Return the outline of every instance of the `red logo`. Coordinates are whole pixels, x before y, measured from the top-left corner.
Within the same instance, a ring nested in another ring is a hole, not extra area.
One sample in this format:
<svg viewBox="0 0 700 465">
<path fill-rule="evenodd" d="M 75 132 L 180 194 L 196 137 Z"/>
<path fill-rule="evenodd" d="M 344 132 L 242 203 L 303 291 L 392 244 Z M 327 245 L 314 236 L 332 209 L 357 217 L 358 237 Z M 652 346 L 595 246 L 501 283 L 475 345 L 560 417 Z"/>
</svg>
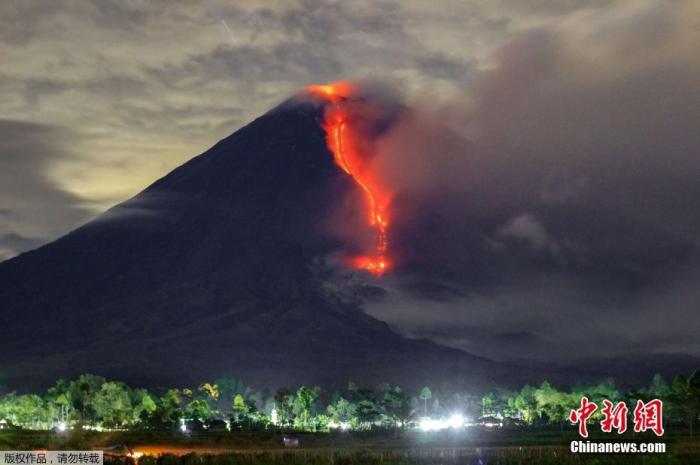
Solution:
<svg viewBox="0 0 700 465">
<path fill-rule="evenodd" d="M 620 435 L 627 430 L 627 418 L 628 408 L 624 402 L 620 402 L 613 407 L 613 403 L 606 399 L 603 401 L 604 407 L 602 413 L 604 417 L 601 423 L 601 430 L 604 432 L 610 432 L 615 428 Z"/>
<path fill-rule="evenodd" d="M 657 398 L 647 403 L 639 399 L 633 412 L 634 432 L 641 432 L 651 430 L 658 436 L 664 435 L 662 412 L 662 401 Z M 600 423 L 602 432 L 611 432 L 614 428 L 619 435 L 627 431 L 627 417 L 629 410 L 624 401 L 614 404 L 605 398 L 601 411 L 603 418 Z M 579 408 L 570 412 L 569 419 L 574 424 L 578 424 L 579 433 L 583 438 L 588 438 L 587 421 L 596 411 L 598 407 L 595 403 L 591 402 L 584 395 L 581 399 L 581 404 Z"/>
<path fill-rule="evenodd" d="M 569 418 L 572 423 L 579 423 L 579 434 L 584 438 L 588 437 L 588 434 L 586 422 L 591 415 L 597 410 L 597 406 L 595 403 L 589 402 L 588 398 L 584 396 L 581 400 L 581 407 L 576 410 L 572 410 L 570 413 Z"/>
<path fill-rule="evenodd" d="M 657 436 L 661 436 L 664 434 L 662 414 L 662 401 L 658 399 L 655 399 L 645 404 L 642 400 L 638 400 L 637 404 L 634 411 L 634 432 L 642 432 L 651 429 Z"/>
</svg>

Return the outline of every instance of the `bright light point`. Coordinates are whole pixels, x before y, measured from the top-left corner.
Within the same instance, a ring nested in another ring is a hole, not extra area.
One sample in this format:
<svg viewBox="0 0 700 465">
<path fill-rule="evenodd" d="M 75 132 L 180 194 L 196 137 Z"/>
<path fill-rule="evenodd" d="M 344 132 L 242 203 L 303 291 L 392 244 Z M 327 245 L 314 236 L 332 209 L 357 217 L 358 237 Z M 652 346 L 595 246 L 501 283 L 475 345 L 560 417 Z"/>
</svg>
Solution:
<svg viewBox="0 0 700 465">
<path fill-rule="evenodd" d="M 447 421 L 448 424 L 450 428 L 460 428 L 464 426 L 464 418 L 459 414 L 453 414 Z"/>
<path fill-rule="evenodd" d="M 57 426 L 58 431 L 62 432 L 66 431 L 66 424 L 64 423 L 59 423 Z"/>
<path fill-rule="evenodd" d="M 343 430 L 347 430 L 349 428 L 349 424 L 346 422 L 342 422 L 340 425 L 340 429 Z"/>
<path fill-rule="evenodd" d="M 438 431 L 450 428 L 457 429 L 464 427 L 465 421 L 462 415 L 458 414 L 455 414 L 446 419 L 434 419 L 426 417 L 421 419 L 419 422 L 419 428 L 423 431 L 427 432 L 432 431 Z"/>
</svg>

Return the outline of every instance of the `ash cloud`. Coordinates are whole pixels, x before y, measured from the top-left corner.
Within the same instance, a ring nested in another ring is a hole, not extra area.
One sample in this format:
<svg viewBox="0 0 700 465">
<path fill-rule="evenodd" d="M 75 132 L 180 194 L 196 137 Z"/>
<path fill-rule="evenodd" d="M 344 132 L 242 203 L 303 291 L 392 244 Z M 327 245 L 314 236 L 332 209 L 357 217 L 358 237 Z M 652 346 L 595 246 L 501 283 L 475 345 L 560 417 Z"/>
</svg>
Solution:
<svg viewBox="0 0 700 465">
<path fill-rule="evenodd" d="M 665 3 L 649 1 L 614 5 L 602 12 L 592 9 L 570 15 L 558 24 L 526 31 L 498 50 L 457 101 L 414 103 L 379 141 L 375 166 L 397 193 L 392 206 L 391 248 L 400 265 L 386 282 L 383 298 L 369 303 L 367 310 L 410 335 L 430 338 L 480 354 L 505 359 L 529 356 L 548 360 L 556 350 L 570 351 L 573 343 L 585 356 L 633 354 L 647 352 L 700 352 L 700 344 L 690 341 L 700 328 L 695 316 L 698 297 L 694 284 L 700 270 L 698 242 L 700 235 L 700 148 L 700 59 L 691 46 L 700 40 L 697 6 L 682 2 L 669 9 Z"/>
</svg>

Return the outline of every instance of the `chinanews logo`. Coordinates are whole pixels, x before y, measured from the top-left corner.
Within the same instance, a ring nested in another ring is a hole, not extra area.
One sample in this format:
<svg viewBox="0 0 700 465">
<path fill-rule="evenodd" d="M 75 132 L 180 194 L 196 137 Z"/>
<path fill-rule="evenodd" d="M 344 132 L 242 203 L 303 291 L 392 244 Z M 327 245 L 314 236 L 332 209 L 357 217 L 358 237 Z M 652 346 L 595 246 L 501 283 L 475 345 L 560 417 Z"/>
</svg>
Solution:
<svg viewBox="0 0 700 465">
<path fill-rule="evenodd" d="M 571 452 L 576 453 L 666 453 L 665 443 L 656 442 L 648 443 L 624 442 L 596 442 L 580 441 L 571 441 Z M 659 399 L 654 399 L 646 403 L 639 399 L 632 413 L 633 429 L 635 433 L 650 431 L 661 438 L 664 434 L 663 423 L 663 402 Z M 623 400 L 616 404 L 605 398 L 601 411 L 600 429 L 603 433 L 610 433 L 616 431 L 619 436 L 628 430 L 628 417 L 629 409 Z M 570 412 L 569 419 L 573 425 L 578 425 L 579 435 L 584 438 L 588 438 L 588 421 L 598 410 L 598 405 L 585 397 L 581 398 L 580 407 Z"/>
</svg>

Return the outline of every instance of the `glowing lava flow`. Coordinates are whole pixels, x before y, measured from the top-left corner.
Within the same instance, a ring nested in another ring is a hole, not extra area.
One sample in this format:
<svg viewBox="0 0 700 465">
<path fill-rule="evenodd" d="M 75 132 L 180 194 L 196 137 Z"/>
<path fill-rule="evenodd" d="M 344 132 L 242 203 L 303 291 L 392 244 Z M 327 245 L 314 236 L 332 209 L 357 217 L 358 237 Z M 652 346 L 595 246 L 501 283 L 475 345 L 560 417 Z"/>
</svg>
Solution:
<svg viewBox="0 0 700 465">
<path fill-rule="evenodd" d="M 332 107 L 326 109 L 323 128 L 326 132 L 326 138 L 329 149 L 333 154 L 335 163 L 346 173 L 350 176 L 363 191 L 367 200 L 369 213 L 369 225 L 376 230 L 377 235 L 376 250 L 376 256 L 361 256 L 353 259 L 353 264 L 356 268 L 364 269 L 377 276 L 382 274 L 389 268 L 390 263 L 387 257 L 387 236 L 388 218 L 385 209 L 388 198 L 381 190 L 375 180 L 369 174 L 363 165 L 363 160 L 353 144 L 353 137 L 348 135 L 348 116 L 345 112 L 341 102 L 346 99 L 352 89 L 348 84 L 340 82 L 329 85 L 315 86 L 310 86 L 307 90 L 315 95 L 319 95 L 331 102 Z"/>
</svg>

